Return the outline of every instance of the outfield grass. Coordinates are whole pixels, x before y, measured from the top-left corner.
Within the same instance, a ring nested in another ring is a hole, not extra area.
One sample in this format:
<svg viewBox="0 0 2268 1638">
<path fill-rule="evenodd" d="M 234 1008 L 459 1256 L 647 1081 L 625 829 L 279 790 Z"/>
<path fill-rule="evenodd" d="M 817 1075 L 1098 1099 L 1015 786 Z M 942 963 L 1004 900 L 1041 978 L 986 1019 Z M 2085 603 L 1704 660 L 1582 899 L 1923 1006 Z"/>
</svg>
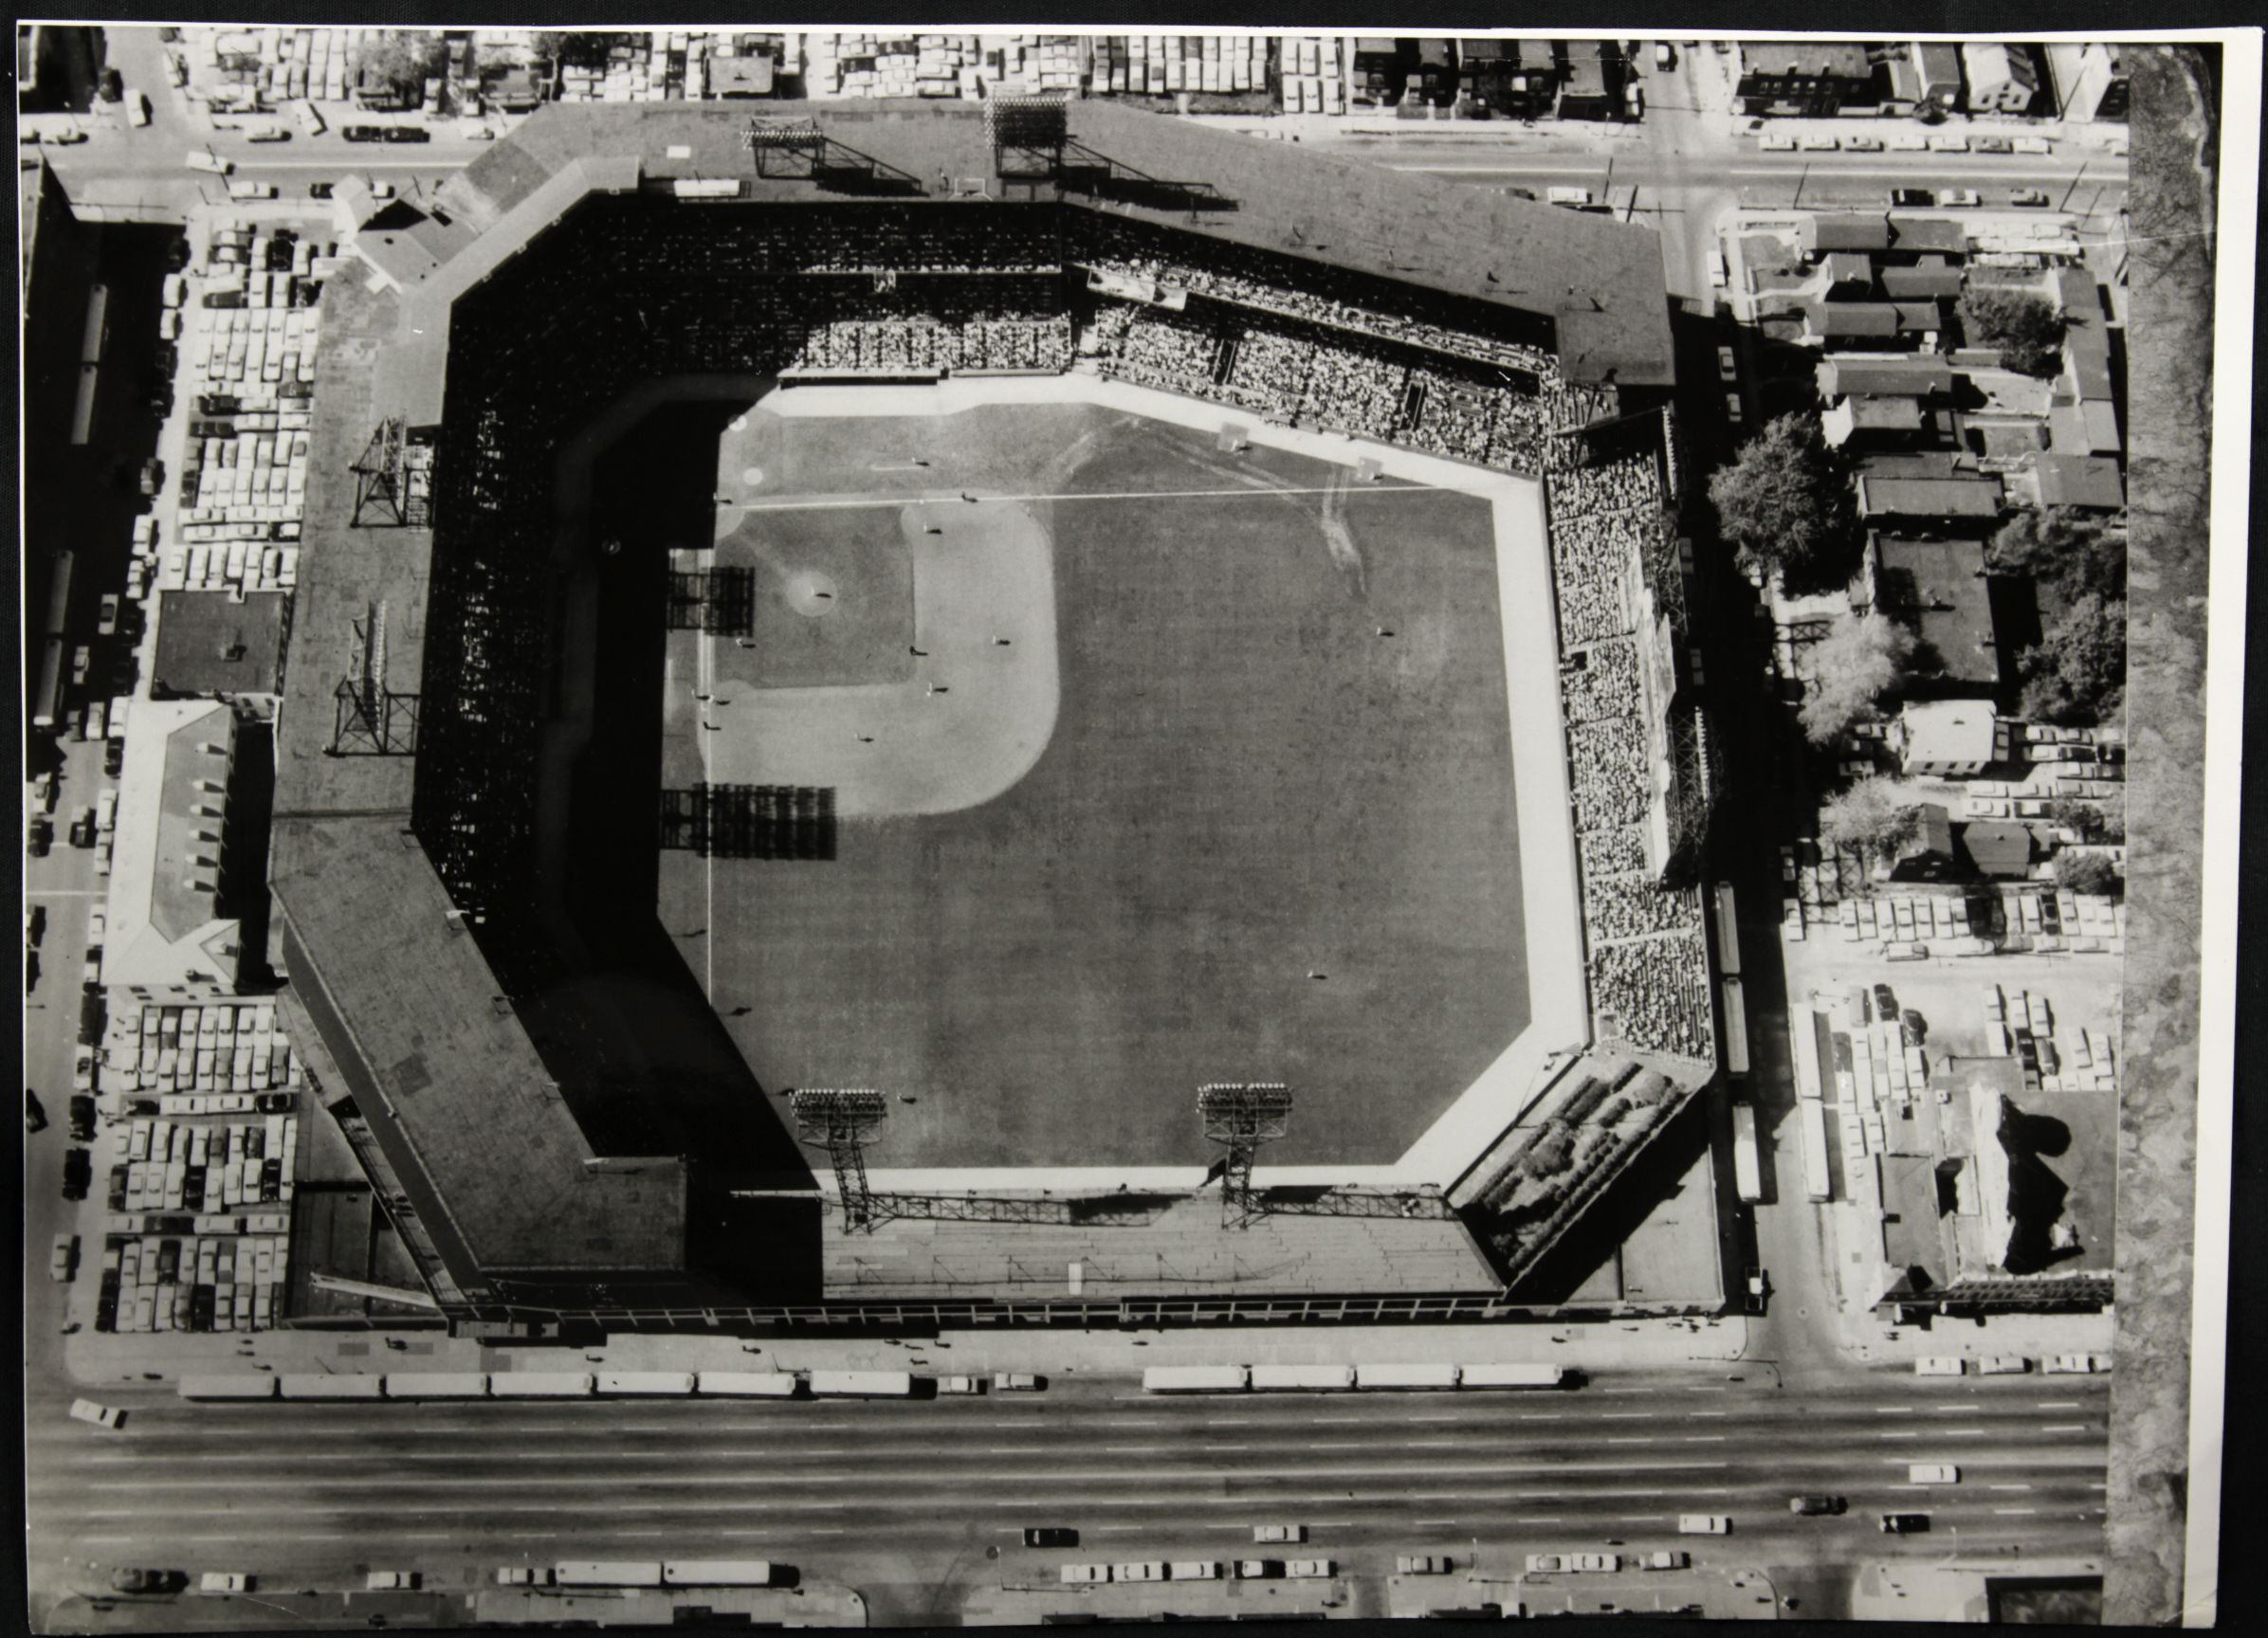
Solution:
<svg viewBox="0 0 2268 1638">
<path fill-rule="evenodd" d="M 954 813 L 844 822 L 832 862 L 717 861 L 666 854 L 660 882 L 665 925 L 709 929 L 686 950 L 763 1085 L 875 1085 L 894 1095 L 888 1129 L 872 1160 L 882 1166 L 1201 1163 L 1212 1156 L 1193 1106 L 1201 1081 L 1283 1079 L 1298 1097 L 1289 1137 L 1267 1152 L 1271 1164 L 1384 1164 L 1399 1155 L 1526 1025 L 1527 985 L 1495 551 L 1487 503 L 1450 492 L 1345 483 L 1341 468 L 1269 450 L 1227 456 L 1201 435 L 1092 407 L 997 408 L 932 420 L 772 420 L 753 429 L 770 499 L 861 493 L 1139 494 L 1146 499 L 1022 502 L 1052 537 L 1061 699 L 1052 738 L 1023 779 L 997 798 Z M 765 514 L 782 562 L 799 561 L 799 532 L 842 562 L 857 555 L 846 529 L 896 530 L 897 509 Z M 1171 491 L 1244 491 L 1256 479 L 1267 488 L 1336 492 L 1168 498 Z"/>
</svg>

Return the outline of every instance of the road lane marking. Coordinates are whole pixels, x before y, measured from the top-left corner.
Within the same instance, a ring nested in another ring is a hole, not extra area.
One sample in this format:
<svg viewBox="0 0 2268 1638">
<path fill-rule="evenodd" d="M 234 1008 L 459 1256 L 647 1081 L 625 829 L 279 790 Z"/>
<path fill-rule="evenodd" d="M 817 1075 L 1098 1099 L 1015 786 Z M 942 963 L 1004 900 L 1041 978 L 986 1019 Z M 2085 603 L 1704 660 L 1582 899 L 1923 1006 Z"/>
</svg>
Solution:
<svg viewBox="0 0 2268 1638">
<path fill-rule="evenodd" d="M 2032 1516 L 2038 1514 L 2038 1509 L 2030 1507 L 2001 1507 L 1993 1509 L 1996 1515 L 2008 1516 Z"/>
<path fill-rule="evenodd" d="M 1886 1441 L 1917 1439 L 1920 1435 L 1912 1430 L 1887 1430 L 1876 1434 L 1878 1438 Z"/>
<path fill-rule="evenodd" d="M 2080 1403 L 2076 1401 L 2058 1401 L 2057 1402 L 2036 1402 L 2034 1409 L 2042 1410 L 2076 1410 L 2081 1409 Z"/>
<path fill-rule="evenodd" d="M 1877 1406 L 1873 1408 L 1876 1414 L 1912 1414 L 1915 1408 L 1911 1406 Z"/>
<path fill-rule="evenodd" d="M 1413 1527 L 1442 1527 L 1458 1525 L 1461 1521 L 1455 1518 L 1419 1518 L 1412 1520 Z"/>
<path fill-rule="evenodd" d="M 1683 1440 L 1687 1443 L 1723 1443 L 1728 1441 L 1728 1436 L 1722 1434 L 1712 1435 L 1687 1435 Z"/>
<path fill-rule="evenodd" d="M 1987 1488 L 1997 1491 L 2029 1492 L 2033 1487 L 2027 1483 L 2001 1483 L 1988 1484 Z"/>
<path fill-rule="evenodd" d="M 2051 1425 L 2039 1429 L 2041 1433 L 2074 1433 L 2089 1431 L 2085 1425 Z"/>
</svg>

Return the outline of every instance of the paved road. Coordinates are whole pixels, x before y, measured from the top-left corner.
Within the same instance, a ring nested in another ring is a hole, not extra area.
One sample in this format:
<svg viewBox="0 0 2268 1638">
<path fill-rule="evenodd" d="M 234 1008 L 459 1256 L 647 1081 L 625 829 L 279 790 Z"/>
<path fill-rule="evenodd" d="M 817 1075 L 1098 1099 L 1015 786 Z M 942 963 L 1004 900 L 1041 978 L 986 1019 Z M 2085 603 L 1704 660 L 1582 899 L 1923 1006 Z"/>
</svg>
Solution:
<svg viewBox="0 0 2268 1638">
<path fill-rule="evenodd" d="M 97 1584 L 118 1562 L 255 1571 L 273 1587 L 341 1586 L 371 1566 L 424 1569 L 431 1586 L 468 1588 L 499 1564 L 560 1556 L 764 1556 L 862 1588 L 881 1619 L 948 1615 L 968 1588 L 1048 1573 L 1062 1554 L 1027 1555 L 1015 1538 L 1030 1523 L 1078 1527 L 1085 1557 L 1235 1556 L 1258 1520 L 1307 1522 L 1315 1550 L 1381 1578 L 1395 1551 L 1455 1551 L 1481 1538 L 1484 1561 L 1516 1571 L 1529 1551 L 1686 1545 L 1706 1563 L 1794 1570 L 1865 1556 L 2099 1551 L 2107 1385 L 2090 1378 L 1920 1379 L 1898 1372 L 1776 1392 L 1753 1370 L 1747 1380 L 1615 1374 L 1569 1395 L 1155 1398 L 1121 1378 L 1064 1384 L 1042 1395 L 901 1404 L 625 1404 L 424 1406 L 192 1405 L 129 1392 L 129 1428 L 110 1434 L 63 1421 L 36 1396 L 28 1434 L 33 1585 L 50 1593 Z M 1736 1533 L 1723 1542 L 1674 1536 L 1680 1511 L 1731 1514 Z M 1848 1495 L 1847 1517 L 1800 1520 L 1785 1509 L 1798 1489 Z M 1904 1483 L 1910 1461 L 1958 1462 L 1964 1482 L 1924 1494 Z M 1911 1508 L 1933 1515 L 1933 1534 L 1900 1540 L 1877 1533 L 1879 1513 Z"/>
</svg>

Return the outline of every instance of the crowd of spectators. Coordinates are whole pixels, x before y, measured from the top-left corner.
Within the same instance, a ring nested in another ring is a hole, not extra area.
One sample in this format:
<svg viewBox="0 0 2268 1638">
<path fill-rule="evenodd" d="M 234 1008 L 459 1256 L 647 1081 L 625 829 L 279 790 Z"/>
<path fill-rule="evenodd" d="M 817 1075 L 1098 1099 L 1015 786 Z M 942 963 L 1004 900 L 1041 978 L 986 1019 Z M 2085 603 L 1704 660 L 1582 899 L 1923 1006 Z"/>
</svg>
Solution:
<svg viewBox="0 0 2268 1638">
<path fill-rule="evenodd" d="M 1637 718 L 1642 706 L 1636 639 L 1624 637 L 1606 640 L 1574 652 L 1562 664 L 1562 691 L 1566 719 L 1572 724 L 1612 718 Z"/>
<path fill-rule="evenodd" d="M 1644 1048 L 1705 1060 L 1714 1053 L 1706 940 L 1697 929 L 1595 947 L 1590 963 L 1592 1004 L 1601 1035 Z"/>
<path fill-rule="evenodd" d="M 1582 882 L 1642 871 L 1646 868 L 1645 851 L 1639 828 L 1632 826 L 1603 828 L 1584 832 L 1579 838 L 1579 867 Z"/>
<path fill-rule="evenodd" d="M 1570 789 L 1578 832 L 1601 827 L 1637 824 L 1645 815 L 1648 803 L 1646 739 L 1636 718 L 1620 718 L 1570 725 L 1567 731 L 1571 777 Z"/>
</svg>

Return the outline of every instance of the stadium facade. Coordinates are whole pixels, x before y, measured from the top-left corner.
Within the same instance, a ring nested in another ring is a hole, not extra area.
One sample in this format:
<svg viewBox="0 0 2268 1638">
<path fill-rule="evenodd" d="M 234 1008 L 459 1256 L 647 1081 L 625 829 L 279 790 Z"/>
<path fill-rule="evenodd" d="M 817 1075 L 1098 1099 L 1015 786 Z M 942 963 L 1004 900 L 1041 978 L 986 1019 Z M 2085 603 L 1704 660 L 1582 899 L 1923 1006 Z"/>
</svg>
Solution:
<svg viewBox="0 0 2268 1638">
<path fill-rule="evenodd" d="M 1599 216 L 1351 163 L 1100 103 L 1006 109 L 878 104 L 769 124 L 701 106 L 544 108 L 419 209 L 344 193 L 363 274 L 327 282 L 302 568 L 281 723 L 271 871 L 284 1007 L 322 1096 L 351 1136 L 444 1311 L 472 1326 L 794 1324 L 1493 1317 L 1528 1311 L 1522 1284 L 1718 1071 L 1709 926 L 1691 879 L 1715 780 L 1678 542 L 1670 314 L 1655 236 Z M 1498 1109 L 1484 1140 L 1392 1185 L 1271 1177 L 1254 1135 L 1228 1136 L 1219 1174 L 1173 1188 L 869 1192 L 848 1133 L 816 1175 L 777 1101 L 750 1077 L 697 989 L 661 984 L 626 1001 L 592 983 L 594 924 L 631 945 L 652 937 L 651 835 L 561 815 L 589 600 L 564 553 L 595 551 L 590 531 L 557 526 L 561 446 L 654 382 L 722 376 L 838 384 L 1076 371 L 1340 436 L 1355 446 L 1542 483 L 1547 502 L 1567 811 L 1580 894 L 1582 1024 Z M 1235 364 L 1257 355 L 1365 360 L 1390 387 L 1358 403 L 1269 398 Z M 613 892 L 617 922 L 584 915 Z"/>
</svg>

